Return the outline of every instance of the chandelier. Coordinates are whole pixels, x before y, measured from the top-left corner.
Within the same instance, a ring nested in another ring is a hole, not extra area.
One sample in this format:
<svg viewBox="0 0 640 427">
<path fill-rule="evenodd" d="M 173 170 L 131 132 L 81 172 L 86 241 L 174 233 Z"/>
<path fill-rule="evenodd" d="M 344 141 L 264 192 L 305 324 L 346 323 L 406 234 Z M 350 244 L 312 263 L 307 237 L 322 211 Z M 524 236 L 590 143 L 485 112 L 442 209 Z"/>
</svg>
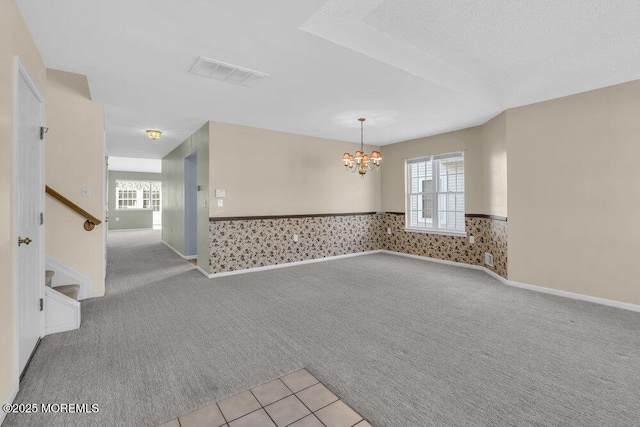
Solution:
<svg viewBox="0 0 640 427">
<path fill-rule="evenodd" d="M 368 170 L 378 170 L 382 159 L 381 153 L 378 151 L 372 151 L 371 155 L 364 154 L 363 143 L 363 124 L 366 119 L 364 118 L 358 118 L 361 126 L 361 145 L 360 150 L 356 151 L 354 155 L 345 152 L 342 159 L 346 170 L 353 173 L 358 171 L 362 179 Z"/>
</svg>

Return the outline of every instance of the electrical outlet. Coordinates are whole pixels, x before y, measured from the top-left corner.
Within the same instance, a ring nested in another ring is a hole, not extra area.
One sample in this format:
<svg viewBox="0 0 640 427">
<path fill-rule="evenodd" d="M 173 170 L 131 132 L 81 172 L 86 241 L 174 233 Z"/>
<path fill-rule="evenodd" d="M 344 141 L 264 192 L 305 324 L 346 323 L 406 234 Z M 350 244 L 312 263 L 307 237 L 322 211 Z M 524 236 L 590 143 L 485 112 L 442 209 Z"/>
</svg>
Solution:
<svg viewBox="0 0 640 427">
<path fill-rule="evenodd" d="M 299 238 L 300 237 L 296 234 L 294 234 L 293 237 L 293 242 L 298 242 Z"/>
<path fill-rule="evenodd" d="M 115 220 L 117 222 L 119 222 L 119 217 L 116 217 Z"/>
<path fill-rule="evenodd" d="M 475 238 L 474 236 L 470 236 L 469 238 L 469 242 L 470 244 L 474 244 L 475 242 Z"/>
<path fill-rule="evenodd" d="M 387 227 L 386 231 L 388 235 L 391 235 L 392 233 L 392 229 L 389 227 Z"/>
<path fill-rule="evenodd" d="M 494 259 L 493 255 L 487 252 L 485 252 L 485 264 L 486 264 L 492 267 L 494 266 Z"/>
<path fill-rule="evenodd" d="M 217 206 L 219 207 L 223 207 L 224 205 L 224 200 L 222 199 L 218 199 L 217 202 Z"/>
</svg>

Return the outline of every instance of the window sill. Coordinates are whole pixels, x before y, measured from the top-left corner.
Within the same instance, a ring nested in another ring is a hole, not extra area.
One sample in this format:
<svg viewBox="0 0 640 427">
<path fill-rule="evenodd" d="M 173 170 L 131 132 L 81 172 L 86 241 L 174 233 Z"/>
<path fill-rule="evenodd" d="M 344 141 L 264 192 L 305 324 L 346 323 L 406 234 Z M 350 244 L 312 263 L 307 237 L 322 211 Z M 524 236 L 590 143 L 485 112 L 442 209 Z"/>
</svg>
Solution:
<svg viewBox="0 0 640 427">
<path fill-rule="evenodd" d="M 411 232 L 429 234 L 445 235 L 449 236 L 460 237 L 466 237 L 468 233 L 464 232 L 447 230 L 435 230 L 429 229 L 411 228 L 405 227 L 404 230 L 406 232 Z"/>
</svg>

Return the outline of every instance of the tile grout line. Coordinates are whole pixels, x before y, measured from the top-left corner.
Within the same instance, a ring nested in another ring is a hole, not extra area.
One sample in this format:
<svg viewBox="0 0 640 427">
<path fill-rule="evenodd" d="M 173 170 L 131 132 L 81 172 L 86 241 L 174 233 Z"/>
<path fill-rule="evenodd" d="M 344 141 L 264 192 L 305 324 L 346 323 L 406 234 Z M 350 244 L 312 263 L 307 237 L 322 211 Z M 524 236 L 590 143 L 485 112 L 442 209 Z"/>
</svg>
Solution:
<svg viewBox="0 0 640 427">
<path fill-rule="evenodd" d="M 230 424 L 232 422 L 234 422 L 251 414 L 260 410 L 261 409 L 263 409 L 263 407 L 256 409 L 249 412 L 239 417 L 235 418 L 227 423 L 228 424 Z"/>
<path fill-rule="evenodd" d="M 307 370 L 307 371 L 316 381 L 316 382 L 295 392 L 281 379 L 284 377 L 280 377 L 252 388 L 256 388 L 260 386 L 276 380 L 281 382 L 291 394 L 269 403 L 267 406 L 263 405 L 253 392 L 252 389 L 248 389 L 252 396 L 258 403 L 261 407 L 232 420 L 228 420 L 217 402 L 214 403 L 220 412 L 225 422 L 225 425 L 230 427 L 230 422 L 238 420 L 262 409 L 273 423 L 277 426 L 277 424 L 266 409 L 266 407 L 293 396 L 310 412 L 302 417 L 289 423 L 284 427 L 289 426 L 311 415 L 321 424 L 326 427 L 326 425 L 315 413 L 341 400 L 342 399 L 317 378 Z M 320 384 L 332 393 L 337 399 L 319 408 L 315 411 L 311 410 L 299 397 L 297 394 Z M 355 427 L 364 421 L 368 421 L 359 413 L 355 412 L 362 418 L 350 427 Z M 182 427 L 180 416 L 176 418 L 180 427 Z M 239 393 L 230 397 L 234 397 L 242 393 Z M 346 405 L 351 409 L 354 410 L 350 406 Z"/>
<path fill-rule="evenodd" d="M 277 427 L 277 423 L 275 421 L 271 416 L 266 409 L 262 404 L 257 398 L 250 388 L 249 391 L 257 402 L 258 402 L 260 406 L 264 411 L 276 427 Z M 254 410 L 252 413 L 255 412 Z"/>
<path fill-rule="evenodd" d="M 215 404 L 218 409 L 223 417 L 224 421 L 225 421 L 225 425 L 229 426 L 229 422 L 218 404 L 218 402 L 215 402 Z"/>
<path fill-rule="evenodd" d="M 339 401 L 341 401 L 352 410 L 358 414 L 362 418 L 354 424 L 349 427 L 356 427 L 360 422 L 366 421 L 364 417 L 358 412 L 354 410 L 351 406 L 346 404 L 341 398 L 328 387 L 312 374 L 307 370 L 307 372 L 315 378 L 318 382 L 300 390 L 297 393 L 301 392 L 319 384 L 323 386 L 333 394 L 336 396 L 337 400 L 334 401 L 320 408 L 315 411 L 311 411 L 311 414 L 315 416 L 318 421 L 325 426 L 327 426 L 319 418 L 315 413 Z M 302 402 L 305 407 L 310 410 L 306 404 L 298 397 L 296 393 L 295 393 L 285 384 L 286 387 Z M 285 382 L 281 380 L 283 383 Z"/>
<path fill-rule="evenodd" d="M 334 401 L 320 408 L 319 408 L 314 412 L 312 412 L 315 416 L 315 413 L 339 401 L 342 401 L 346 406 L 352 410 L 362 418 L 350 427 L 355 427 L 360 423 L 367 420 L 364 417 L 350 405 L 347 405 L 347 404 L 338 394 L 333 392 L 334 391 L 328 388 L 325 384 L 319 381 L 319 382 L 311 386 L 307 387 L 308 388 L 312 387 L 317 384 L 321 384 L 335 396 L 336 396 L 337 400 Z M 316 416 L 316 418 L 318 418 L 319 419 L 320 418 Z M 307 389 L 302 389 L 305 390 Z"/>
<path fill-rule="evenodd" d="M 279 377 L 280 381 L 286 386 L 289 391 L 291 391 L 293 396 L 294 396 L 310 411 L 310 415 L 313 415 L 322 425 L 326 427 L 326 424 L 323 423 L 307 405 L 303 402 L 302 401 L 292 389 L 281 379 L 283 377 Z M 313 377 L 317 382 L 309 386 L 298 391 L 299 392 L 307 389 L 316 385 L 320 383 L 320 381 L 313 375 L 307 370 L 308 373 L 313 376 Z M 306 371 L 306 368 L 302 368 L 305 369 Z M 300 420 L 295 421 L 296 422 Z"/>
</svg>

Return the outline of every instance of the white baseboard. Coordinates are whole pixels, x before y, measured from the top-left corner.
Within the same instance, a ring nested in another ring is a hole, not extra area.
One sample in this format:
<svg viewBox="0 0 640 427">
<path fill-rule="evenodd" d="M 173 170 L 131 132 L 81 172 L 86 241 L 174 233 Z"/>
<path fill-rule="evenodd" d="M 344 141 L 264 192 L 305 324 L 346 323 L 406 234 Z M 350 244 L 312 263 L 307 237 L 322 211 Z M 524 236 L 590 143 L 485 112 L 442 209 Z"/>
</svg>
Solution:
<svg viewBox="0 0 640 427">
<path fill-rule="evenodd" d="M 576 293 L 533 285 L 513 281 L 509 281 L 508 285 L 515 287 L 562 297 L 585 301 L 618 308 L 636 312 L 640 312 L 640 306 L 638 305 L 612 300 Z"/>
<path fill-rule="evenodd" d="M 429 257 L 411 254 L 406 253 L 387 250 L 381 250 L 378 252 L 394 255 L 426 261 L 455 266 L 485 271 L 503 280 L 507 280 L 500 276 L 484 267 L 465 263 Z"/>
<path fill-rule="evenodd" d="M 182 258 L 184 259 L 188 259 L 180 252 L 168 243 L 163 240 L 160 241 L 164 244 L 174 252 Z"/>
<path fill-rule="evenodd" d="M 250 268 L 239 270 L 209 274 L 207 275 L 201 268 L 200 271 L 210 278 L 215 278 L 262 271 L 290 267 L 307 264 L 334 260 L 376 253 L 386 252 L 382 250 L 373 250 L 369 251 L 346 254 L 305 260 L 286 263 Z"/>
<path fill-rule="evenodd" d="M 55 273 L 52 279 L 52 287 L 70 284 L 76 284 L 80 285 L 78 300 L 83 300 L 90 297 L 92 286 L 92 282 L 90 278 L 65 264 L 47 255 L 45 258 L 45 268 L 48 270 L 53 270 Z"/>
<path fill-rule="evenodd" d="M 498 280 L 505 285 L 542 293 L 573 299 L 595 303 L 636 312 L 640 312 L 640 306 L 628 303 L 581 294 L 545 287 L 517 282 L 509 280 L 499 275 L 483 266 L 474 265 L 422 256 L 415 255 L 399 252 L 384 250 L 379 251 L 379 252 L 427 261 L 457 266 L 472 269 L 481 270 Z"/>
<path fill-rule="evenodd" d="M 209 278 L 210 278 L 210 274 L 198 266 L 196 264 L 195 268 L 201 273 L 205 276 Z"/>
<path fill-rule="evenodd" d="M 186 256 L 179 252 L 179 251 L 163 240 L 162 241 L 163 245 L 164 244 L 179 256 L 184 259 L 187 260 L 197 259 L 197 255 L 190 255 Z M 210 277 L 209 273 L 205 272 L 203 269 L 196 265 L 195 264 L 195 268 L 202 273 L 205 277 Z"/>
<path fill-rule="evenodd" d="M 12 389 L 7 398 L 3 403 L 4 404 L 12 404 L 14 401 L 16 397 L 19 390 L 19 382 L 17 382 L 13 385 Z M 0 424 L 1 426 L 6 416 L 6 414 L 4 411 L 0 410 Z"/>
<path fill-rule="evenodd" d="M 499 275 L 486 267 L 453 261 L 446 260 L 386 250 L 374 250 L 362 252 L 300 261 L 231 271 L 218 273 L 208 274 L 200 267 L 196 267 L 201 273 L 209 278 L 214 278 L 240 274 L 248 273 L 295 266 L 319 262 L 329 261 L 339 259 L 376 253 L 383 253 L 417 259 L 421 260 L 466 268 L 480 270 L 491 276 L 505 285 L 567 298 L 585 301 L 632 311 L 636 312 L 640 312 L 640 306 L 628 303 L 575 293 L 540 286 L 532 285 L 511 281 Z"/>
</svg>

